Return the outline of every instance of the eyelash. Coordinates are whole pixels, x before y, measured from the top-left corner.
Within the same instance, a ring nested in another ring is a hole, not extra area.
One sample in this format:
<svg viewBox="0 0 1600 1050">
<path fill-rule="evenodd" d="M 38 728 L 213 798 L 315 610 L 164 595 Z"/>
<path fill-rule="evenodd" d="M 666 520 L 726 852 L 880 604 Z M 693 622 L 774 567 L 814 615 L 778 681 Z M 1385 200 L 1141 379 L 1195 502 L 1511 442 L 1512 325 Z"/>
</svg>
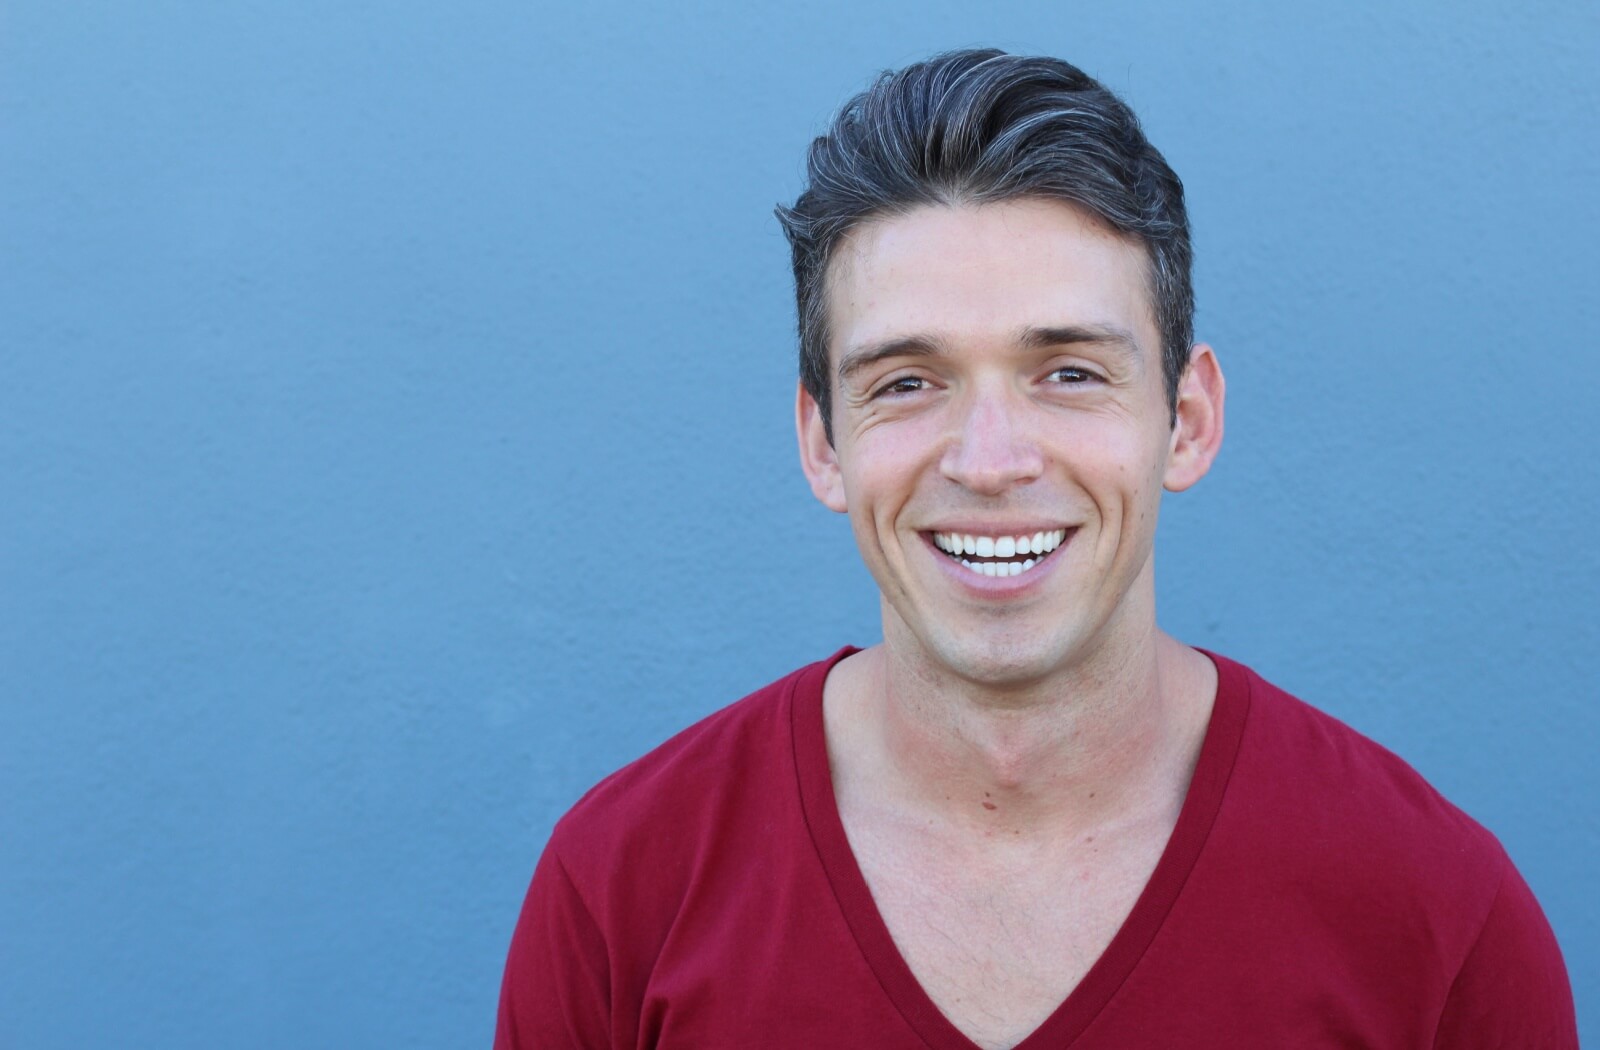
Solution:
<svg viewBox="0 0 1600 1050">
<path fill-rule="evenodd" d="M 875 398 L 907 395 L 921 392 L 925 387 L 926 379 L 916 376 L 902 376 L 885 384 L 874 393 Z M 1053 378 L 1062 373 L 1072 373 L 1076 378 L 1062 380 L 1059 385 L 1079 385 L 1097 381 L 1100 377 L 1086 369 L 1074 366 L 1064 366 L 1051 371 L 1048 377 Z M 905 384 L 917 384 L 913 389 L 901 389 Z"/>
<path fill-rule="evenodd" d="M 879 388 L 874 397 L 892 396 L 920 392 L 926 381 L 920 377 L 914 376 L 902 376 L 891 381 Z M 896 389 L 903 385 L 912 383 L 919 384 L 915 389 Z"/>
</svg>

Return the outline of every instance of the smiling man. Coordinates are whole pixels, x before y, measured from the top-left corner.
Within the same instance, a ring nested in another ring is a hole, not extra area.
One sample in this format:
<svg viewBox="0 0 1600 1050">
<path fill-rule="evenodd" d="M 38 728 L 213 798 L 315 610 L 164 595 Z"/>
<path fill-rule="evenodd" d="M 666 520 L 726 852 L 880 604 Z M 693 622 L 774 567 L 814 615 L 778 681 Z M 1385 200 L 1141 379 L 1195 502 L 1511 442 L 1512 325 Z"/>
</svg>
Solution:
<svg viewBox="0 0 1600 1050">
<path fill-rule="evenodd" d="M 802 345 L 797 417 L 802 466 L 819 501 L 846 515 L 882 596 L 883 644 L 807 666 L 698 724 L 597 786 L 560 822 L 540 862 L 509 953 L 497 1047 L 1058 1048 L 1305 1046 L 1576 1048 L 1572 1002 L 1559 951 L 1540 910 L 1498 843 L 1390 753 L 1226 659 L 1185 646 L 1156 626 L 1153 546 L 1161 497 L 1204 476 L 1223 440 L 1224 380 L 1215 352 L 1192 341 L 1189 236 L 1180 183 L 1119 99 L 1059 60 L 954 52 L 885 76 L 848 104 L 810 151 L 808 188 L 780 216 L 792 244 Z"/>
</svg>

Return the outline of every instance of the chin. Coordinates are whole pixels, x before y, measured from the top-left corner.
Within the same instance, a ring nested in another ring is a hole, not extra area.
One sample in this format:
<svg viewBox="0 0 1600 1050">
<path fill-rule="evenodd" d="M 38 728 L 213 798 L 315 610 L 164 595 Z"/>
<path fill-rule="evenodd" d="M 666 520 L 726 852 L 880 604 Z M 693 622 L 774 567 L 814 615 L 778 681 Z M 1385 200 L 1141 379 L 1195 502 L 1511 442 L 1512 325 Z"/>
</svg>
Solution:
<svg viewBox="0 0 1600 1050">
<path fill-rule="evenodd" d="M 960 642 L 945 638 L 945 644 L 929 645 L 927 654 L 936 665 L 941 665 L 960 678 L 989 689 L 1000 690 L 1025 688 L 1046 679 L 1070 663 L 1074 647 L 1060 639 L 1038 640 L 995 639 L 974 644 L 974 639 L 965 639 Z"/>
</svg>

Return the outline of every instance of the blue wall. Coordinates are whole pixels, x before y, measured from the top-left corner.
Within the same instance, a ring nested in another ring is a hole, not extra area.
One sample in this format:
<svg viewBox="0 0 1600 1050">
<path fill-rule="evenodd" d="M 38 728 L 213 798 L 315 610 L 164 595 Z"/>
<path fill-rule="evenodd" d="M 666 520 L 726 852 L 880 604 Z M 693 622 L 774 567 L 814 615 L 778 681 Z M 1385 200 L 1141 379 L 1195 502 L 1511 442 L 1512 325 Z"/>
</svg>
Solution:
<svg viewBox="0 0 1600 1050">
<path fill-rule="evenodd" d="M 588 784 L 691 720 L 843 642 L 876 638 L 876 600 L 844 525 L 812 502 L 796 466 L 791 427 L 793 343 L 786 251 L 770 208 L 797 191 L 803 145 L 871 72 L 950 46 L 985 43 L 1069 57 L 1126 94 L 1190 189 L 1198 248 L 1199 334 L 1218 345 L 1230 378 L 1229 442 L 1211 478 L 1168 504 L 1160 542 L 1163 618 L 1177 635 L 1238 657 L 1394 748 L 1503 839 L 1545 905 L 1566 952 L 1588 1041 L 1600 1040 L 1600 910 L 1596 904 L 1600 646 L 1595 347 L 1600 16 L 1590 2 L 1287 5 L 905 2 L 599 7 L 513 3 L 21 3 L 0 9 L 0 978 L 0 1047 L 485 1046 L 509 927 L 547 829 Z"/>
</svg>

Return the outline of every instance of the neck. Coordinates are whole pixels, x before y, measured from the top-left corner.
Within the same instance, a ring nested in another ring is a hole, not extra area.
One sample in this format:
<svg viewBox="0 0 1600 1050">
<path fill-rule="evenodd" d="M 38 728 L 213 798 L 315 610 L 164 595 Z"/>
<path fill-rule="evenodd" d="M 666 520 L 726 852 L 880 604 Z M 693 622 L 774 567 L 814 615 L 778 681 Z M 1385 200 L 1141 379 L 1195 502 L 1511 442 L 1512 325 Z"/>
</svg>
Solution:
<svg viewBox="0 0 1600 1050">
<path fill-rule="evenodd" d="M 1006 833 L 1008 838 L 1067 837 L 1128 819 L 1176 820 L 1204 735 L 1215 690 L 1215 670 L 1206 658 L 1157 630 L 1151 618 L 1144 629 L 1096 647 L 1096 656 L 1027 684 L 993 688 L 957 676 L 931 662 L 920 647 L 906 643 L 909 632 L 886 615 L 885 645 L 856 655 L 834 673 L 849 666 L 829 715 L 830 753 L 836 752 L 836 779 L 847 778 L 856 798 L 874 798 L 903 817 L 934 821 L 954 832 Z"/>
</svg>

